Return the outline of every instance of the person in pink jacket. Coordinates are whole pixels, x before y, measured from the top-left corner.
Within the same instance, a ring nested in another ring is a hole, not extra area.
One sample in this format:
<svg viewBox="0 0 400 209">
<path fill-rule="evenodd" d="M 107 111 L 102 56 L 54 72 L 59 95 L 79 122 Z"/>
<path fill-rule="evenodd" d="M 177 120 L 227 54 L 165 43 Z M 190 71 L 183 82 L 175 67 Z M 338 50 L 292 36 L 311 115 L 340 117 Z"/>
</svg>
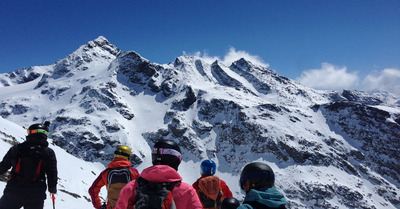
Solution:
<svg viewBox="0 0 400 209">
<path fill-rule="evenodd" d="M 150 182 L 177 182 L 171 191 L 176 208 L 177 209 L 203 209 L 202 205 L 194 188 L 189 184 L 182 182 L 182 178 L 177 171 L 182 159 L 180 147 L 174 141 L 168 140 L 158 141 L 153 147 L 152 152 L 152 160 L 153 166 L 150 167 L 143 170 L 140 177 Z M 135 193 L 135 190 L 139 187 L 137 181 L 135 180 L 124 186 L 121 191 L 116 205 L 116 209 L 126 209 L 130 207 L 130 201 Z"/>
</svg>

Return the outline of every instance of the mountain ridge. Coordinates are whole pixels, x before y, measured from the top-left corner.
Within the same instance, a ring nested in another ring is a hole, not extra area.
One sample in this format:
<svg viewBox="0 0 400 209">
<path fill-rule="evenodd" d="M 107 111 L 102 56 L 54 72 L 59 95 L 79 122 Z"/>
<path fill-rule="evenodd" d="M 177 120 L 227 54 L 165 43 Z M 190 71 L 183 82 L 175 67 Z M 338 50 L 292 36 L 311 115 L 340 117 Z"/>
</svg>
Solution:
<svg viewBox="0 0 400 209">
<path fill-rule="evenodd" d="M 177 57 L 174 62 L 163 64 L 152 63 L 133 51 L 121 51 L 104 37 L 100 37 L 82 46 L 62 60 L 48 66 L 30 68 L 22 73 L 0 74 L 2 92 L 14 92 L 0 94 L 0 116 L 26 126 L 33 122 L 52 121 L 52 138 L 56 144 L 76 156 L 86 160 L 105 163 L 112 158 L 113 148 L 118 144 L 126 144 L 133 149 L 133 163 L 138 166 L 150 163 L 150 147 L 159 139 L 171 139 L 177 141 L 184 151 L 183 162 L 197 164 L 208 157 L 219 164 L 218 170 L 223 173 L 231 173 L 231 178 L 236 178 L 245 164 L 254 160 L 263 160 L 272 165 L 277 174 L 278 186 L 288 198 L 290 208 L 317 208 L 354 207 L 379 208 L 383 205 L 394 208 L 400 206 L 399 152 L 400 120 L 400 100 L 396 96 L 381 92 L 371 93 L 345 90 L 341 93 L 333 91 L 320 91 L 303 86 L 262 66 L 256 65 L 242 58 L 227 66 L 218 61 L 208 63 L 198 58 L 187 56 Z M 328 178 L 315 182 L 313 178 L 299 179 L 294 174 L 301 175 L 295 168 L 303 172 L 308 169 L 312 175 L 324 174 Z M 335 172 L 345 175 L 346 184 L 342 185 L 336 180 Z M 240 195 L 240 188 L 234 187 L 236 194 Z M 33 77 L 27 78 L 30 70 Z M 325 199 L 318 192 L 325 194 Z"/>
</svg>

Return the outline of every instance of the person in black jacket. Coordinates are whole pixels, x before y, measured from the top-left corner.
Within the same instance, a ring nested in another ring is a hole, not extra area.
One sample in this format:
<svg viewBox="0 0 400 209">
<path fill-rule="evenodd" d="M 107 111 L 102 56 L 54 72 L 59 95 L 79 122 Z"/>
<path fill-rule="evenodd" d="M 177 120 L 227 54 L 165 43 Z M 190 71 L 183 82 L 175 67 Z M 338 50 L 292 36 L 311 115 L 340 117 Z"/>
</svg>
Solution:
<svg viewBox="0 0 400 209">
<path fill-rule="evenodd" d="M 11 168 L 12 168 L 10 176 L 0 201 L 0 209 L 18 209 L 22 207 L 25 209 L 43 209 L 46 196 L 46 187 L 51 194 L 55 194 L 57 191 L 57 162 L 55 153 L 48 145 L 47 139 L 49 134 L 49 127 L 50 123 L 47 121 L 43 124 L 33 124 L 27 129 L 28 135 L 25 142 L 16 145 L 10 148 L 0 163 L 0 176 Z M 31 170 L 34 172 L 27 172 Z M 46 176 L 47 178 L 47 185 L 46 182 Z"/>
</svg>

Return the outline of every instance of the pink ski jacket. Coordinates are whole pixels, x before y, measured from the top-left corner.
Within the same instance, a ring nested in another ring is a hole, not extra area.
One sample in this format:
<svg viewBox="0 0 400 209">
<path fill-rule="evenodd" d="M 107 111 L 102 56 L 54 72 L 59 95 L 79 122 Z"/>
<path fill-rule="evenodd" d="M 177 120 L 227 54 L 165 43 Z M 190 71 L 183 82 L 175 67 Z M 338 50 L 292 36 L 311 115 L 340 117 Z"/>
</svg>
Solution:
<svg viewBox="0 0 400 209">
<path fill-rule="evenodd" d="M 203 209 L 202 205 L 194 188 L 189 184 L 182 182 L 177 184 L 176 184 L 172 191 L 172 195 L 177 209 Z M 157 165 L 149 167 L 143 170 L 140 176 L 148 181 L 155 182 L 170 182 L 181 181 L 182 177 L 178 174 L 176 170 L 169 166 L 165 165 Z M 132 181 L 126 185 L 121 191 L 116 205 L 116 209 L 126 209 L 128 205 L 129 198 L 133 195 L 133 192 L 138 186 L 135 181 Z"/>
</svg>

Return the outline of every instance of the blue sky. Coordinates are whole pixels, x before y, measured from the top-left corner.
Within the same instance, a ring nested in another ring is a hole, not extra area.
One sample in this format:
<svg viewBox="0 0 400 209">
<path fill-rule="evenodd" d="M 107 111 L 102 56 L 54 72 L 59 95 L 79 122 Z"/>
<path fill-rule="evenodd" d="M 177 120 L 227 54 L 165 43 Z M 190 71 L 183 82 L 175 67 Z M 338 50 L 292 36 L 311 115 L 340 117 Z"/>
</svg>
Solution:
<svg viewBox="0 0 400 209">
<path fill-rule="evenodd" d="M 272 0 L 243 1 L 231 0 L 179 1 L 147 0 L 143 1 L 121 0 L 53 0 L 31 1 L 0 0 L 0 73 L 9 72 L 25 67 L 51 64 L 63 58 L 83 44 L 100 36 L 104 36 L 112 43 L 124 51 L 136 51 L 149 61 L 163 64 L 174 61 L 176 57 L 185 54 L 207 58 L 217 58 L 227 61 L 240 56 L 254 58 L 279 74 L 319 89 L 353 89 L 368 90 L 379 89 L 391 91 L 400 88 L 400 0 L 371 1 L 367 0 Z"/>
</svg>

